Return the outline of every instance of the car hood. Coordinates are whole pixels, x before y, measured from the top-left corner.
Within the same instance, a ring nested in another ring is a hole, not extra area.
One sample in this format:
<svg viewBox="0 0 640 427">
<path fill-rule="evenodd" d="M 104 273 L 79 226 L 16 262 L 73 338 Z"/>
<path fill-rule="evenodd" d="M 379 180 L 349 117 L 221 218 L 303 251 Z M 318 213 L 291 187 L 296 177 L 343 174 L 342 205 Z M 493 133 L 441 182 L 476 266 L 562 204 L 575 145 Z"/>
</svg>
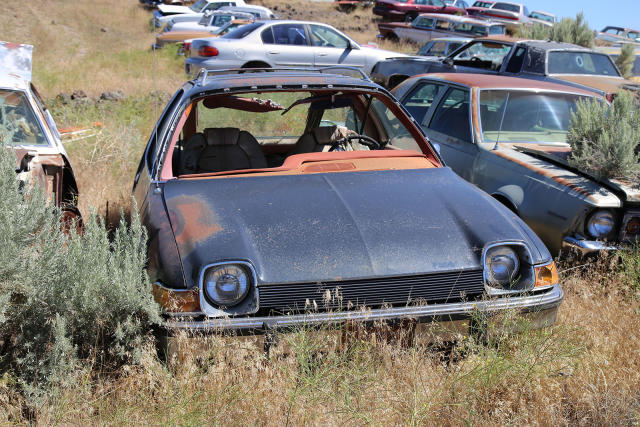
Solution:
<svg viewBox="0 0 640 427">
<path fill-rule="evenodd" d="M 534 233 L 509 210 L 453 173 L 448 167 L 397 171 L 354 172 L 285 176 L 235 177 L 169 180 L 164 187 L 165 202 L 184 269 L 187 288 L 196 285 L 200 269 L 207 264 L 227 260 L 246 260 L 254 265 L 260 283 L 287 283 L 325 281 L 481 268 L 481 249 L 489 242 L 505 240 L 527 241 L 536 263 L 550 260 L 550 254 Z"/>
<path fill-rule="evenodd" d="M 373 55 L 379 58 L 384 59 L 395 57 L 399 58 L 403 58 L 409 56 L 404 54 L 387 50 L 376 48 L 374 47 L 360 46 L 361 50 L 368 55 Z"/>
<path fill-rule="evenodd" d="M 632 81 L 626 80 L 620 77 L 606 76 L 569 75 L 554 74 L 552 77 L 562 80 L 568 81 L 601 90 L 608 93 L 616 93 L 622 89 L 633 90 L 639 90 L 640 87 Z"/>
<path fill-rule="evenodd" d="M 524 144 L 512 144 L 513 148 L 523 153 L 550 160 L 557 166 L 566 168 L 563 174 L 569 177 L 568 173 L 575 176 L 576 180 L 579 176 L 587 177 L 583 179 L 590 179 L 598 183 L 599 186 L 603 186 L 614 192 L 624 195 L 624 198 L 631 203 L 640 203 L 640 183 L 636 183 L 615 179 L 598 180 L 595 176 L 584 171 L 578 171 L 574 170 L 575 173 L 568 172 L 574 168 L 569 165 L 568 160 L 571 151 L 571 147 L 567 145 Z M 604 198 L 611 198 L 611 193 L 603 189 L 597 192 Z"/>
<path fill-rule="evenodd" d="M 172 5 L 161 4 L 157 6 L 157 8 L 161 13 L 165 15 L 170 14 L 183 14 L 196 13 L 190 9 L 190 8 L 186 6 Z"/>
</svg>

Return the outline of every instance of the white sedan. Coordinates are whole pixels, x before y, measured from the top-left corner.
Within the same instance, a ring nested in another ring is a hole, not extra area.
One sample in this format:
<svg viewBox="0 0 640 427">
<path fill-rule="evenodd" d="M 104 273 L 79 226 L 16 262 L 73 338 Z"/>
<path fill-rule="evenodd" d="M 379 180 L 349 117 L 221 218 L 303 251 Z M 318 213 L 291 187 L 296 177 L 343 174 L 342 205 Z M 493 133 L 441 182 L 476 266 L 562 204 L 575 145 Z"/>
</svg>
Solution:
<svg viewBox="0 0 640 427">
<path fill-rule="evenodd" d="M 190 6 L 184 6 L 160 4 L 157 10 L 153 12 L 154 17 L 152 21 L 155 27 L 160 28 L 167 24 L 171 21 L 176 22 L 199 20 L 203 17 L 205 13 L 213 11 L 225 6 L 245 6 L 244 0 L 199 0 Z"/>
<path fill-rule="evenodd" d="M 291 21 L 258 21 L 237 29 L 219 38 L 213 39 L 195 39 L 191 45 L 190 57 L 185 61 L 185 72 L 191 77 L 197 75 L 201 69 L 214 70 L 242 68 L 277 68 L 300 67 L 317 67 L 341 65 L 356 67 L 369 74 L 376 63 L 391 57 L 407 56 L 398 53 L 360 45 L 349 37 L 328 25 L 315 22 Z"/>
</svg>

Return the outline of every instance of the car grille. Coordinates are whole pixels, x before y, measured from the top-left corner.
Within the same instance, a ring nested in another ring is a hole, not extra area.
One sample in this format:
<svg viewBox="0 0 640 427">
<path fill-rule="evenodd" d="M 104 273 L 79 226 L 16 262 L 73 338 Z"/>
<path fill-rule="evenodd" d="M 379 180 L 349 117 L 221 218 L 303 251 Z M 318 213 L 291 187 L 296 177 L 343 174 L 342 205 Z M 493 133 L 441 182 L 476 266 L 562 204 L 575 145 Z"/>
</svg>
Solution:
<svg viewBox="0 0 640 427">
<path fill-rule="evenodd" d="M 640 240 L 640 210 L 635 210 L 633 211 L 627 211 L 623 218 L 622 225 L 620 231 L 620 241 L 635 241 Z"/>
<path fill-rule="evenodd" d="M 355 309 L 361 307 L 377 307 L 385 305 L 409 305 L 413 303 L 453 302 L 478 298 L 484 291 L 482 270 L 471 270 L 420 275 L 388 277 L 315 283 L 308 283 L 265 285 L 259 287 L 259 303 L 260 309 L 278 310 L 283 312 L 309 310 Z"/>
</svg>

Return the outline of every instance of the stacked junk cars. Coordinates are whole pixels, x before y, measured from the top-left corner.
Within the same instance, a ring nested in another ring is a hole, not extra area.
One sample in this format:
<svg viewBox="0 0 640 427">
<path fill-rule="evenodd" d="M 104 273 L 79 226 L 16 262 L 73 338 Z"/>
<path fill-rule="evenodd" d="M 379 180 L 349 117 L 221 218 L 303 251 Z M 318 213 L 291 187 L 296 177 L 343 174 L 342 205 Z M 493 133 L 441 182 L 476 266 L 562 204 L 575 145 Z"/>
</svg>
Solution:
<svg viewBox="0 0 640 427">
<path fill-rule="evenodd" d="M 607 103 L 622 90 L 638 90 L 637 84 L 625 78 L 607 53 L 563 43 L 508 38 L 509 29 L 536 20 L 542 25 L 554 25 L 555 17 L 511 2 L 477 1 L 470 7 L 464 2 L 378 0 L 372 13 L 403 22 L 379 24 L 382 37 L 410 40 L 426 45 L 413 57 L 360 44 L 332 26 L 316 22 L 279 19 L 270 10 L 234 1 L 201 0 L 188 7 L 162 5 L 151 22 L 164 28 L 153 48 L 181 42 L 188 81 L 178 89 L 161 114 L 143 152 L 132 191 L 148 233 L 148 272 L 156 301 L 165 309 L 167 331 L 267 336 L 274 331 L 300 327 L 371 325 L 381 323 L 410 326 L 416 335 L 436 324 L 448 340 L 473 332 L 480 314 L 485 317 L 515 309 L 541 328 L 554 323 L 563 294 L 554 257 L 566 249 L 582 255 L 614 250 L 640 238 L 640 190 L 636 183 L 618 179 L 600 179 L 569 164 L 568 124 L 580 101 Z M 55 125 L 24 74 L 18 79 L 11 70 L 1 76 L 0 121 L 3 141 L 18 153 L 19 179 L 42 179 L 56 204 L 74 213 L 78 191 Z M 3 49 L 19 59 L 28 48 L 5 44 Z"/>
</svg>

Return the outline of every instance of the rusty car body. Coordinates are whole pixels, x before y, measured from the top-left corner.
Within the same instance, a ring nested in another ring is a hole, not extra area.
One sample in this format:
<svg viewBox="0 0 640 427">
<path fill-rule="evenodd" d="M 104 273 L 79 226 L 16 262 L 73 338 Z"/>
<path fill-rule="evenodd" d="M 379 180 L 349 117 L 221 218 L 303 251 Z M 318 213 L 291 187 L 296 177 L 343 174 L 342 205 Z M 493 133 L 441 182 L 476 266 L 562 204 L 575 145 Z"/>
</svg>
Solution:
<svg viewBox="0 0 640 427">
<path fill-rule="evenodd" d="M 60 135 L 53 119 L 31 81 L 31 60 L 33 47 L 29 45 L 0 42 L 0 149 L 8 149 L 14 151 L 17 157 L 16 171 L 20 180 L 29 186 L 38 183 L 42 185 L 52 204 L 61 208 L 65 222 L 73 219 L 80 220 L 80 213 L 77 207 L 78 190 L 75 178 L 67 155 L 61 141 Z"/>
<path fill-rule="evenodd" d="M 156 48 L 160 48 L 167 44 L 179 43 L 194 39 L 205 38 L 214 38 L 222 36 L 237 28 L 252 22 L 251 15 L 243 18 L 234 18 L 227 22 L 222 26 L 213 30 L 208 30 L 204 26 L 202 30 L 184 30 L 168 31 L 161 33 L 156 36 L 156 41 L 153 47 Z"/>
<path fill-rule="evenodd" d="M 636 44 L 640 44 L 640 31 L 628 28 L 612 26 L 606 26 L 602 31 L 595 33 L 595 39 L 610 44 L 629 43 Z"/>
<path fill-rule="evenodd" d="M 142 157 L 132 190 L 149 233 L 149 271 L 156 299 L 168 313 L 167 329 L 218 333 L 259 334 L 282 329 L 383 321 L 468 322 L 477 311 L 489 314 L 512 308 L 539 319 L 538 327 L 553 323 L 563 295 L 551 255 L 530 228 L 506 208 L 447 169 L 418 126 L 390 94 L 357 71 L 324 69 L 318 70 L 267 69 L 238 74 L 240 70 L 206 73 L 185 84 L 167 105 Z"/>
<path fill-rule="evenodd" d="M 383 86 L 391 88 L 410 76 L 427 73 L 477 73 L 524 77 L 530 79 L 568 83 L 577 87 L 590 87 L 602 94 L 614 94 L 624 89 L 637 91 L 640 87 L 633 82 L 623 78 L 615 64 L 608 56 L 598 51 L 566 43 L 531 40 L 517 40 L 498 36 L 473 40 L 445 58 L 435 59 L 416 57 L 392 58 L 378 63 L 373 69 L 371 75 L 372 79 Z"/>
<path fill-rule="evenodd" d="M 493 22 L 489 20 L 483 20 L 475 19 L 464 16 L 425 13 L 418 16 L 411 23 L 385 22 L 378 23 L 379 36 L 386 39 L 397 40 L 402 39 L 421 44 L 429 41 L 435 38 L 454 37 L 467 37 L 472 38 L 483 37 L 491 35 L 505 35 L 506 28 L 504 24 Z"/>
<path fill-rule="evenodd" d="M 570 118 L 578 100 L 590 99 L 595 95 L 591 92 L 553 83 L 510 77 L 460 73 L 456 74 L 432 74 L 414 77 L 401 84 L 393 92 L 419 123 L 433 142 L 440 145 L 443 158 L 454 171 L 503 203 L 522 218 L 540 237 L 555 255 L 563 248 L 578 250 L 580 254 L 612 249 L 622 242 L 632 242 L 640 238 L 640 189 L 636 183 L 613 180 L 599 180 L 570 166 L 567 161 L 571 148 L 566 139 Z"/>
</svg>

